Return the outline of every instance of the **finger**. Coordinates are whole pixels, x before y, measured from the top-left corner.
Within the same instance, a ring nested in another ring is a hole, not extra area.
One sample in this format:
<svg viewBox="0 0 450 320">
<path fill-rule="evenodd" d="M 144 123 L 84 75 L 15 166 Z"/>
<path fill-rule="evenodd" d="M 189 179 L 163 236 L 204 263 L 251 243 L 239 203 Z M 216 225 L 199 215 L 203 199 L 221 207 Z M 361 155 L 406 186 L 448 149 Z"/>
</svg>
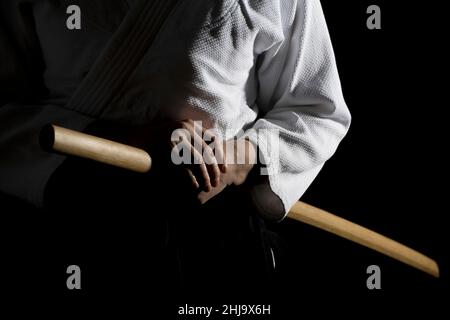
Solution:
<svg viewBox="0 0 450 320">
<path fill-rule="evenodd" d="M 223 149 L 225 162 L 227 166 L 228 169 L 231 165 L 236 164 L 236 150 L 235 146 L 236 140 L 233 138 L 224 142 L 223 143 Z"/>
<path fill-rule="evenodd" d="M 199 189 L 200 187 L 200 186 L 195 176 L 191 170 L 190 169 L 186 169 L 187 172 L 189 177 L 190 177 L 191 182 L 195 189 Z"/>
<path fill-rule="evenodd" d="M 186 170 L 194 188 L 198 189 L 204 185 L 203 180 L 203 175 L 200 170 L 196 170 L 198 166 L 194 164 L 199 160 L 194 159 L 200 157 L 197 155 L 192 155 L 195 150 L 190 142 L 191 138 L 187 139 L 187 136 L 182 133 L 179 135 L 179 139 L 178 143 L 172 142 L 173 146 L 172 152 L 178 156 L 182 150 L 183 154 L 181 159 L 176 158 L 175 164 L 185 166 Z M 173 157 L 171 161 L 174 161 Z M 197 180 L 197 176 L 199 177 Z M 196 172 L 197 174 L 193 173 Z"/>
<path fill-rule="evenodd" d="M 208 170 L 206 165 L 204 161 L 203 160 L 203 156 L 193 147 L 195 146 L 190 145 L 190 148 L 191 154 L 193 158 L 192 171 L 196 177 L 197 180 L 206 192 L 208 192 L 212 189 L 211 182 Z"/>
<path fill-rule="evenodd" d="M 223 174 L 227 172 L 227 165 L 225 157 L 224 146 L 224 142 L 220 139 L 214 136 L 211 140 L 212 141 L 209 145 L 213 150 L 214 154 L 220 170 Z"/>
<path fill-rule="evenodd" d="M 186 127 L 190 132 L 192 140 L 192 143 L 195 149 L 202 157 L 202 161 L 194 162 L 197 164 L 205 163 L 206 167 L 209 177 L 210 184 L 214 187 L 218 186 L 220 179 L 221 171 L 220 169 L 213 151 L 210 146 L 206 143 L 204 138 L 200 134 L 200 132 L 208 132 L 203 128 L 199 126 L 188 123 Z"/>
<path fill-rule="evenodd" d="M 207 166 L 207 168 L 211 182 L 211 183 L 213 187 L 217 187 L 220 181 L 221 172 L 215 156 L 213 151 L 209 145 L 203 140 L 202 139 L 203 153 L 203 158 Z"/>
<path fill-rule="evenodd" d="M 220 181 L 220 174 L 226 172 L 226 166 L 224 156 L 223 148 L 223 144 L 218 137 L 213 129 L 200 128 L 202 129 L 202 147 L 204 151 L 204 155 L 207 165 L 213 165 L 213 167 L 207 167 L 214 176 L 210 176 L 214 182 L 212 186 L 216 187 Z M 198 134 L 199 130 L 197 128 L 196 133 Z"/>
<path fill-rule="evenodd" d="M 211 182 L 207 167 L 204 161 L 202 154 L 196 149 L 192 143 L 194 134 L 193 126 L 188 123 L 183 123 L 183 129 L 177 132 L 179 138 L 178 142 L 175 146 L 175 153 L 178 154 L 180 150 L 183 150 L 183 154 L 188 153 L 188 159 L 185 158 L 180 161 L 176 161 L 180 163 L 178 164 L 183 164 L 187 166 L 195 176 L 198 183 L 200 187 L 206 191 L 212 190 Z M 202 140 L 198 140 L 198 137 L 197 140 L 201 144 Z"/>
</svg>

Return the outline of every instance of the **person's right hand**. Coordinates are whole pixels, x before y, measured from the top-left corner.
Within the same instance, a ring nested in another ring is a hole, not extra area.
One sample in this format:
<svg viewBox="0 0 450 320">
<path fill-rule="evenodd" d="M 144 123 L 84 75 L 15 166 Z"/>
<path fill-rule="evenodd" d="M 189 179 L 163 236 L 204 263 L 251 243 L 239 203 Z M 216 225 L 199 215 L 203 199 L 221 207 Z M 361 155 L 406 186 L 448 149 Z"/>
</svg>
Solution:
<svg viewBox="0 0 450 320">
<path fill-rule="evenodd" d="M 166 122 L 156 126 L 148 126 L 134 130 L 130 138 L 130 143 L 136 146 L 142 147 L 148 150 L 157 168 L 159 162 L 172 162 L 173 158 L 171 155 L 180 155 L 183 160 L 189 160 L 178 164 L 183 165 L 187 172 L 194 188 L 200 191 L 208 192 L 219 185 L 221 178 L 221 174 L 226 172 L 226 165 L 224 160 L 223 144 L 211 130 L 201 127 L 191 119 L 186 120 Z M 190 153 L 186 156 L 184 152 Z"/>
</svg>

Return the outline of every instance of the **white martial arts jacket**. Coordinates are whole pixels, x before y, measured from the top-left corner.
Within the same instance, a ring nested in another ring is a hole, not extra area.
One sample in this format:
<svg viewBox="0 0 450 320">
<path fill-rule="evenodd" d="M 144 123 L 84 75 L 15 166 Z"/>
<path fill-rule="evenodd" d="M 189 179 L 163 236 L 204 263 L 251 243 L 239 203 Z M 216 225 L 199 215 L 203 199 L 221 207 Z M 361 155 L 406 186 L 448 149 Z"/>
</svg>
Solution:
<svg viewBox="0 0 450 320">
<path fill-rule="evenodd" d="M 39 106 L 22 107 L 22 112 L 29 112 L 35 116 L 17 115 L 17 105 L 7 104 L 0 108 L 0 151 L 6 156 L 0 162 L 0 190 L 14 194 L 39 204 L 47 179 L 64 158 L 60 156 L 44 154 L 34 142 L 15 140 L 14 148 L 8 142 L 27 131 L 30 137 L 45 123 L 54 122 L 76 129 L 81 130 L 93 120 L 99 118 L 131 124 L 150 123 L 160 118 L 202 120 L 205 127 L 216 127 L 224 139 L 243 134 L 257 144 L 268 167 L 270 186 L 283 202 L 286 212 L 299 199 L 334 152 L 350 126 L 350 115 L 343 97 L 330 38 L 319 0 L 180 0 L 154 41 L 124 85 L 103 108 L 79 98 L 89 96 L 89 91 L 102 90 L 100 81 L 92 81 L 87 85 L 61 85 L 60 65 L 55 66 L 51 63 L 54 47 L 45 45 L 52 38 L 51 31 L 38 30 L 43 56 L 48 62 L 43 78 L 50 95 L 41 101 Z M 100 42 L 93 43 L 78 47 L 78 55 L 94 56 L 96 65 L 100 59 L 109 59 L 105 49 L 96 56 L 92 52 L 101 47 Z M 18 151 L 41 170 L 36 175 L 23 160 L 13 161 Z M 30 181 L 25 187 L 5 177 L 13 170 L 15 179 Z M 34 9 L 36 14 L 46 12 L 45 4 L 37 4 Z M 125 58 L 117 61 L 116 74 L 127 62 Z M 5 125 L 4 117 L 18 120 L 13 125 Z M 110 35 L 120 46 L 120 33 Z M 84 82 L 85 73 L 73 76 Z M 135 50 L 131 42 L 129 52 Z M 122 24 L 131 22 L 125 18 Z M 91 79 L 96 75 L 88 74 Z M 132 7 L 134 1 L 128 1 Z"/>
</svg>

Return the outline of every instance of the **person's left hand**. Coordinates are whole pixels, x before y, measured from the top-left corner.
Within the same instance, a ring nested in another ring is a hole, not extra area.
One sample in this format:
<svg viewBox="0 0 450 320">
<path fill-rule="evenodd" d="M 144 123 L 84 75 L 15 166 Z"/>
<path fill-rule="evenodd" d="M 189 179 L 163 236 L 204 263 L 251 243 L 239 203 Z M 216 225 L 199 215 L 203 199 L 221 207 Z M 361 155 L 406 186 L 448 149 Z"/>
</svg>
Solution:
<svg viewBox="0 0 450 320">
<path fill-rule="evenodd" d="M 242 185 L 246 180 L 250 172 L 257 162 L 257 153 L 255 145 L 247 139 L 239 139 L 237 140 L 233 139 L 225 142 L 224 145 L 224 159 L 227 166 L 226 173 L 221 174 L 219 185 L 215 187 L 209 192 L 201 191 L 198 195 L 198 199 L 202 205 L 203 204 L 224 190 L 228 185 Z"/>
</svg>

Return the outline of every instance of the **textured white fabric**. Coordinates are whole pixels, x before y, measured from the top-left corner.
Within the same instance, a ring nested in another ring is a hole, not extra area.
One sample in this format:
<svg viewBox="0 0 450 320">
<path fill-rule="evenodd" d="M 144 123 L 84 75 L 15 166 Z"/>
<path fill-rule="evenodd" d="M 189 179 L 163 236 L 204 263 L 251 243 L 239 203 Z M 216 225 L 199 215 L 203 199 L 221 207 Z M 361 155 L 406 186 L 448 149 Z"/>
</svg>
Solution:
<svg viewBox="0 0 450 320">
<path fill-rule="evenodd" d="M 343 97 L 331 43 L 319 0 L 187 0 L 182 2 L 167 23 L 131 81 L 127 95 L 117 101 L 118 113 L 123 117 L 123 106 L 134 106 L 130 113 L 135 122 L 148 121 L 156 116 L 183 119 L 189 118 L 202 119 L 205 126 L 217 127 L 224 138 L 230 138 L 238 134 L 240 129 L 257 129 L 258 138 L 253 130 L 247 131 L 245 135 L 258 144 L 272 172 L 269 179 L 271 188 L 282 200 L 286 211 L 299 199 L 314 179 L 326 161 L 332 156 L 348 129 L 351 118 Z M 280 131 L 280 148 L 272 148 L 269 141 L 274 128 Z M 279 158 L 279 162 L 269 160 Z"/>
</svg>

